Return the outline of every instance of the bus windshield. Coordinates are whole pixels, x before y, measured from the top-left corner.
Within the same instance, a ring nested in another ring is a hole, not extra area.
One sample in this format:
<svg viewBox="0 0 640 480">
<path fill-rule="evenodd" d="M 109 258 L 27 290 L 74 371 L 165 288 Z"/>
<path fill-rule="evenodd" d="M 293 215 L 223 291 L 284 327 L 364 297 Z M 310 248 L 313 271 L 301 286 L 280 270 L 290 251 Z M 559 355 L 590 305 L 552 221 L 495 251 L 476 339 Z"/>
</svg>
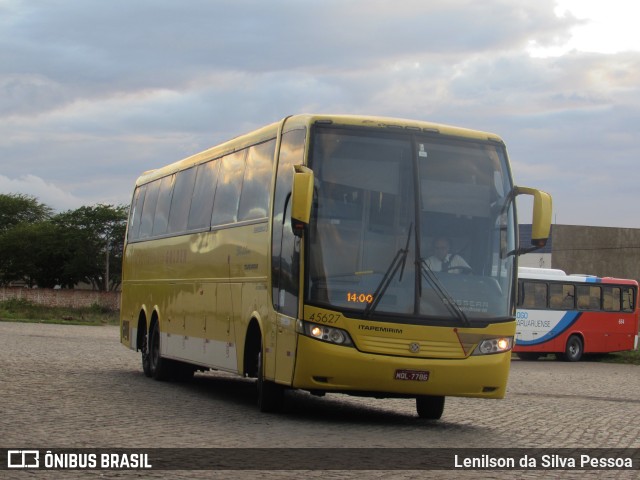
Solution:
<svg viewBox="0 0 640 480">
<path fill-rule="evenodd" d="M 511 179 L 503 145 L 499 142 L 459 140 L 431 134 L 385 133 L 315 126 L 308 165 L 314 170 L 314 204 L 306 249 L 307 256 L 306 301 L 311 304 L 338 310 L 355 317 L 412 323 L 468 325 L 473 322 L 504 321 L 513 320 L 512 292 L 514 277 L 515 221 Z"/>
</svg>

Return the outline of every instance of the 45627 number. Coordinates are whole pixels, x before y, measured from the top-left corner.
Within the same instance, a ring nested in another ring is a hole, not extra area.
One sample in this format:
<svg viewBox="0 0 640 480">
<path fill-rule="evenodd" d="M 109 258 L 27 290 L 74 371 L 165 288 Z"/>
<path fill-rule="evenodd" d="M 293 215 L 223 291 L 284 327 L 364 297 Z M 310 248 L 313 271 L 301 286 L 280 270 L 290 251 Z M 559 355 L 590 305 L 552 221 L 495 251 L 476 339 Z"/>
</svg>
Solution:
<svg viewBox="0 0 640 480">
<path fill-rule="evenodd" d="M 313 313 L 309 318 L 309 320 L 320 323 L 329 324 L 335 324 L 340 318 L 342 314 L 334 313 L 325 313 L 319 312 L 317 313 Z"/>
</svg>

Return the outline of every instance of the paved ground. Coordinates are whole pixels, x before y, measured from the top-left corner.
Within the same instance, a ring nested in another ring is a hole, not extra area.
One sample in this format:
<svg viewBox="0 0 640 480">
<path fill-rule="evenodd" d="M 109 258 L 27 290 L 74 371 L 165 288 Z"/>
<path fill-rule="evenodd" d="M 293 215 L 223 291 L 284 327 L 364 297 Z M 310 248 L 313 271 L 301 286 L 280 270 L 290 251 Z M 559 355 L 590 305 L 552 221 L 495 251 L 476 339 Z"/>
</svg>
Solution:
<svg viewBox="0 0 640 480">
<path fill-rule="evenodd" d="M 514 360 L 506 400 L 448 399 L 441 422 L 418 420 L 413 400 L 377 400 L 330 395 L 320 399 L 298 391 L 287 396 L 285 414 L 273 415 L 261 414 L 254 405 L 254 382 L 223 374 L 198 374 L 191 383 L 168 383 L 152 381 L 142 375 L 139 355 L 118 344 L 118 327 L 87 327 L 10 323 L 0 323 L 0 448 L 209 448 L 214 447 L 417 448 L 629 448 L 640 449 L 640 367 L 589 362 L 569 363 L 550 361 L 526 362 Z M 546 478 L 550 476 L 578 478 L 637 478 L 632 471 L 534 471 L 514 472 L 441 471 L 305 472 L 173 472 L 96 472 L 32 472 L 0 471 L 0 478 L 83 478 L 91 475 L 106 478 L 301 478 L 426 478 L 430 477 L 473 478 Z"/>
</svg>

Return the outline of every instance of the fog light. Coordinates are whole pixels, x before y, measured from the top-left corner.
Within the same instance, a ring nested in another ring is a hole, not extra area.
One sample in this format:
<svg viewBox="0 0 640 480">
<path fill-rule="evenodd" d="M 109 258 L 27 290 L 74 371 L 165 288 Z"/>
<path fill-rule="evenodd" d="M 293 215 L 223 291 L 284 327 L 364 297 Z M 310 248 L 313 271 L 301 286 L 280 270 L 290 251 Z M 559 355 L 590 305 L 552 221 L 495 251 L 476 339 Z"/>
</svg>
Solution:
<svg viewBox="0 0 640 480">
<path fill-rule="evenodd" d="M 479 346 L 480 353 L 483 354 L 487 354 L 491 353 L 494 347 L 494 341 L 483 341 Z"/>
<path fill-rule="evenodd" d="M 341 331 L 336 329 L 332 329 L 329 334 L 329 340 L 334 343 L 340 344 L 344 343 L 345 339 L 344 335 Z"/>
</svg>

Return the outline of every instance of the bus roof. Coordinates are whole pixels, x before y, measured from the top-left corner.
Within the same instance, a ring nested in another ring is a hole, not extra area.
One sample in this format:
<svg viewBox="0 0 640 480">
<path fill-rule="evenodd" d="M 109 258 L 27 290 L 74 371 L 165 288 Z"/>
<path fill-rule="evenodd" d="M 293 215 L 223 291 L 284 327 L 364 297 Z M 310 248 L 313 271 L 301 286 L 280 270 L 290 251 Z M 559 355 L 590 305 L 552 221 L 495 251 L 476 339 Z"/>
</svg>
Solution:
<svg viewBox="0 0 640 480">
<path fill-rule="evenodd" d="M 205 150 L 163 167 L 145 172 L 137 179 L 136 185 L 141 185 L 175 172 L 247 147 L 247 146 L 274 138 L 283 124 L 285 132 L 296 128 L 309 127 L 314 124 L 323 125 L 349 126 L 366 128 L 436 134 L 454 137 L 496 142 L 502 144 L 503 140 L 497 135 L 487 132 L 422 121 L 379 116 L 318 114 L 299 114 L 286 117 L 281 120 L 236 137 Z"/>
<path fill-rule="evenodd" d="M 564 271 L 559 269 L 554 269 L 527 267 L 518 267 L 518 277 L 526 279 L 549 280 L 577 283 L 590 283 L 619 284 L 638 285 L 637 281 L 633 279 L 626 279 L 611 277 L 599 277 L 595 275 L 579 274 L 568 274 Z"/>
</svg>

